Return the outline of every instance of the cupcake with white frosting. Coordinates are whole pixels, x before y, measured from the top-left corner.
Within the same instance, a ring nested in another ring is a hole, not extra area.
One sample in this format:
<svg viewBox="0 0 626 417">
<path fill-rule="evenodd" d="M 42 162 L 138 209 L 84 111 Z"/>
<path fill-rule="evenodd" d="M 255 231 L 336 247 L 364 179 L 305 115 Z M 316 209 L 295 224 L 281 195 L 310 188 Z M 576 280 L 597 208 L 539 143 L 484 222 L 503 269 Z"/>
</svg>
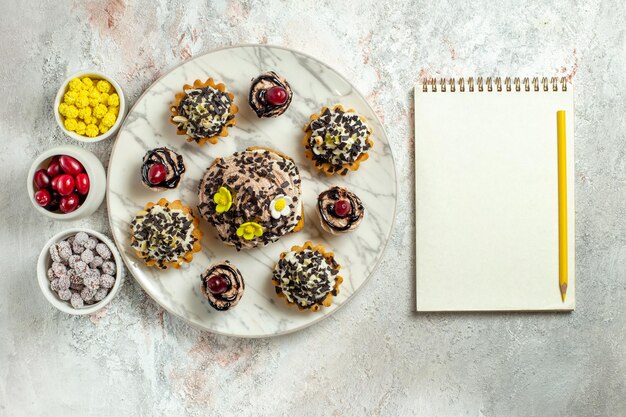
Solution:
<svg viewBox="0 0 626 417">
<path fill-rule="evenodd" d="M 315 167 L 329 175 L 346 175 L 349 170 L 356 171 L 362 162 L 369 158 L 368 152 L 374 144 L 370 138 L 371 130 L 366 123 L 366 119 L 358 114 L 353 109 L 345 110 L 340 104 L 331 109 L 323 107 L 319 114 L 313 114 L 310 118 L 310 122 L 304 127 L 305 135 L 303 142 L 305 149 L 305 156 L 314 162 Z"/>
<path fill-rule="evenodd" d="M 309 240 L 302 246 L 293 246 L 290 251 L 281 253 L 280 258 L 274 269 L 272 281 L 278 297 L 284 298 L 288 305 L 294 305 L 301 311 L 318 311 L 323 307 L 331 307 L 333 296 L 338 296 L 339 288 L 344 279 L 339 275 L 340 266 L 336 261 L 332 252 L 326 252 L 322 245 L 313 245 Z"/>
<path fill-rule="evenodd" d="M 176 100 L 170 107 L 171 115 L 170 120 L 177 128 L 177 134 L 187 136 L 187 141 L 194 141 L 200 145 L 204 145 L 207 141 L 213 144 L 217 143 L 219 137 L 228 137 L 228 128 L 236 125 L 235 116 L 239 109 L 234 103 L 234 95 L 226 90 L 225 84 L 216 84 L 211 77 L 205 82 L 196 79 L 192 85 L 185 84 L 181 93 L 176 94 Z"/>
<path fill-rule="evenodd" d="M 194 217 L 191 208 L 185 206 L 178 200 L 171 202 L 163 198 L 156 204 L 149 202 L 142 211 L 137 214 L 131 223 L 131 246 L 135 251 L 136 255 L 140 258 L 149 266 L 156 266 L 160 269 L 165 269 L 169 267 L 179 268 L 183 263 L 192 261 L 193 254 L 201 250 L 201 243 L 202 233 L 198 226 L 198 219 Z"/>
</svg>

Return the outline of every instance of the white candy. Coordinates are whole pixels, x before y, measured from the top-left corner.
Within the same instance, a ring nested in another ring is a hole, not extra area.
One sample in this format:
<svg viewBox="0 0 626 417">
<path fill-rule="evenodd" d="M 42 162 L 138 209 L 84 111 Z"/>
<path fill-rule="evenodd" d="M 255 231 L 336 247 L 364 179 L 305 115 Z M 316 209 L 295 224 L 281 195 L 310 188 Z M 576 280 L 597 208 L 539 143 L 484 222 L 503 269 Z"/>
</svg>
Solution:
<svg viewBox="0 0 626 417">
<path fill-rule="evenodd" d="M 98 254 L 105 260 L 109 260 L 110 259 L 112 254 L 110 250 L 107 245 L 103 243 L 99 243 L 96 247 L 95 249 Z"/>
<path fill-rule="evenodd" d="M 84 250 L 81 255 L 81 260 L 86 263 L 88 264 L 93 261 L 94 257 L 94 254 L 92 250 L 88 248 Z"/>
<path fill-rule="evenodd" d="M 70 300 L 72 295 L 72 292 L 68 289 L 64 290 L 60 290 L 58 293 L 58 296 L 61 300 L 66 301 Z"/>
</svg>

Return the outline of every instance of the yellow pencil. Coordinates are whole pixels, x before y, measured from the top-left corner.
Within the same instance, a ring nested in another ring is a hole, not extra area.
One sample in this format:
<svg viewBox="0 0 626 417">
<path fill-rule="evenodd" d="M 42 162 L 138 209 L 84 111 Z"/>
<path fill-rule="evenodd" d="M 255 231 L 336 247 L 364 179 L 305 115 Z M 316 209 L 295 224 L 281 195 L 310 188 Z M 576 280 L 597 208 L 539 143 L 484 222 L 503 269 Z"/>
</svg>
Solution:
<svg viewBox="0 0 626 417">
<path fill-rule="evenodd" d="M 568 248 L 567 225 L 567 183 L 566 160 L 566 112 L 562 110 L 557 111 L 557 148 L 558 170 L 558 201 L 559 223 L 559 284 L 562 301 L 565 302 L 568 283 Z"/>
</svg>

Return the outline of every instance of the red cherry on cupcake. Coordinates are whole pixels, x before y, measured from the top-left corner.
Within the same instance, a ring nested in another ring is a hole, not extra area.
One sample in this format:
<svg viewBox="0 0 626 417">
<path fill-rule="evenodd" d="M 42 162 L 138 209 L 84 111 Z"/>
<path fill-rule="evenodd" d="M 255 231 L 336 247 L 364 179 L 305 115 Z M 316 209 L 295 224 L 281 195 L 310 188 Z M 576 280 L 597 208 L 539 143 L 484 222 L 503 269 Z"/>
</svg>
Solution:
<svg viewBox="0 0 626 417">
<path fill-rule="evenodd" d="M 63 196 L 68 196 L 74 191 L 75 183 L 74 179 L 71 175 L 67 174 L 62 174 L 52 180 L 57 180 L 55 189 Z"/>
<path fill-rule="evenodd" d="M 42 189 L 35 192 L 34 197 L 38 205 L 42 207 L 44 207 L 48 205 L 51 201 L 51 195 L 49 191 L 45 189 Z"/>
<path fill-rule="evenodd" d="M 90 185 L 89 178 L 87 174 L 85 173 L 79 173 L 75 178 L 75 186 L 78 193 L 82 195 L 86 195 L 88 193 Z"/>
<path fill-rule="evenodd" d="M 44 169 L 39 169 L 39 170 L 35 172 L 33 179 L 34 183 L 38 189 L 47 189 L 50 185 L 50 178 L 47 174 L 47 171 Z"/>
<path fill-rule="evenodd" d="M 75 176 L 81 173 L 84 169 L 82 165 L 79 161 L 72 157 L 67 155 L 60 156 L 58 161 L 61 169 L 66 173 Z"/>
<path fill-rule="evenodd" d="M 47 169 L 47 173 L 50 178 L 53 178 L 61 174 L 61 168 L 58 157 L 53 157 L 49 164 L 48 165 Z"/>
<path fill-rule="evenodd" d="M 344 217 L 348 215 L 351 211 L 351 205 L 349 201 L 345 200 L 338 200 L 334 205 L 334 211 L 336 216 L 340 217 Z"/>
<path fill-rule="evenodd" d="M 211 293 L 216 295 L 221 294 L 227 290 L 229 284 L 229 280 L 224 277 L 219 275 L 215 275 L 208 279 L 207 284 L 208 289 Z"/>
<path fill-rule="evenodd" d="M 167 173 L 164 165 L 159 163 L 155 163 L 149 168 L 148 175 L 148 180 L 150 184 L 155 185 L 159 184 L 164 181 Z"/>
<path fill-rule="evenodd" d="M 281 105 L 286 102 L 288 98 L 288 94 L 285 88 L 278 86 L 273 86 L 267 90 L 266 95 L 266 99 L 269 104 L 274 105 Z"/>
<path fill-rule="evenodd" d="M 71 193 L 68 195 L 62 197 L 59 204 L 59 208 L 61 212 L 65 213 L 69 213 L 73 211 L 78 207 L 79 203 L 79 196 L 75 193 Z"/>
</svg>

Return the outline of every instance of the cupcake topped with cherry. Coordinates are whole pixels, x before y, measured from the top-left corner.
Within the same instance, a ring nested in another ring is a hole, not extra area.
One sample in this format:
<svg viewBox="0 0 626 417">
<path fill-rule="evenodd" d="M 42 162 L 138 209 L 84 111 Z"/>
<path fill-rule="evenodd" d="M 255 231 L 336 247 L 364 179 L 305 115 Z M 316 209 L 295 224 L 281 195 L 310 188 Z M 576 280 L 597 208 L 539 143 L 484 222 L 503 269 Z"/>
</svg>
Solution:
<svg viewBox="0 0 626 417">
<path fill-rule="evenodd" d="M 352 231 L 358 228 L 364 216 L 365 209 L 360 198 L 355 194 L 344 188 L 335 186 L 319 194 L 317 204 L 317 210 L 320 220 L 321 226 L 325 231 L 334 235 Z"/>
<path fill-rule="evenodd" d="M 267 71 L 252 80 L 249 96 L 249 104 L 259 118 L 272 118 L 282 115 L 288 108 L 292 100 L 293 93 L 291 87 L 285 78 L 272 71 Z"/>
<path fill-rule="evenodd" d="M 167 147 L 162 147 L 150 150 L 144 155 L 141 170 L 141 176 L 143 184 L 152 190 L 157 191 L 163 191 L 177 188 L 185 173 L 186 167 L 182 156 Z"/>
<path fill-rule="evenodd" d="M 38 205 L 51 212 L 69 213 L 75 211 L 84 201 L 89 192 L 90 184 L 89 177 L 81 163 L 76 159 L 67 155 L 57 155 L 51 158 L 49 162 L 35 172 L 33 178 L 33 182 L 36 190 L 34 194 L 34 198 Z"/>
</svg>

